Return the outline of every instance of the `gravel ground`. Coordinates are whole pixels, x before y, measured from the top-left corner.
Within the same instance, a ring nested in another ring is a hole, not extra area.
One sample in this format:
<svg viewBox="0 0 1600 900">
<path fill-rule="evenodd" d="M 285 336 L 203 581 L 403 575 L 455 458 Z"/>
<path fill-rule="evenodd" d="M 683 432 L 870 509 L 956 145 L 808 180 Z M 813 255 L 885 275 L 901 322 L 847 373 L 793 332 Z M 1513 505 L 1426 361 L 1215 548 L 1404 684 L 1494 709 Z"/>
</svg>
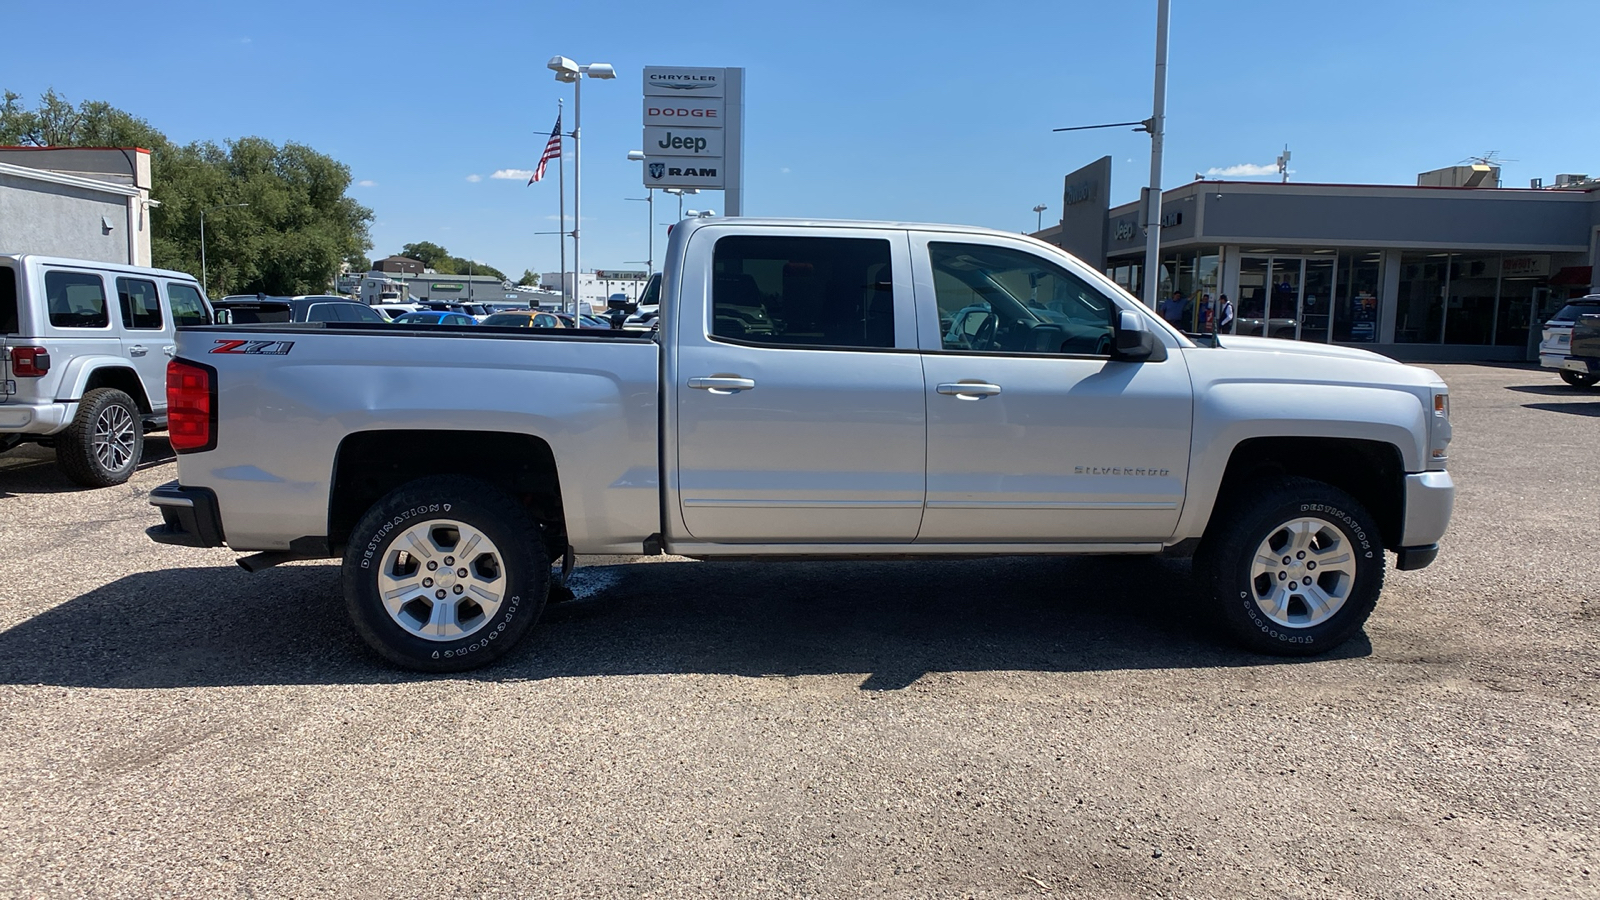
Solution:
<svg viewBox="0 0 1600 900">
<path fill-rule="evenodd" d="M 1177 561 L 1080 559 L 790 564 L 584 561 L 576 601 L 553 608 L 525 645 L 494 669 L 464 676 L 418 677 L 384 667 L 345 621 L 335 565 L 308 562 L 245 575 L 227 551 L 158 547 L 141 533 L 158 519 L 143 494 L 175 473 L 163 441 L 128 486 L 75 491 L 38 449 L 0 455 L 0 896 L 261 897 L 902 897 L 1600 897 L 1600 717 L 1597 712 L 1600 547 L 1589 530 L 1600 507 L 1600 392 L 1579 393 L 1528 367 L 1439 366 L 1454 390 L 1456 517 L 1439 562 L 1420 572 L 1395 572 L 1365 635 L 1329 658 L 1292 662 L 1242 655 L 1219 641 Z"/>
</svg>

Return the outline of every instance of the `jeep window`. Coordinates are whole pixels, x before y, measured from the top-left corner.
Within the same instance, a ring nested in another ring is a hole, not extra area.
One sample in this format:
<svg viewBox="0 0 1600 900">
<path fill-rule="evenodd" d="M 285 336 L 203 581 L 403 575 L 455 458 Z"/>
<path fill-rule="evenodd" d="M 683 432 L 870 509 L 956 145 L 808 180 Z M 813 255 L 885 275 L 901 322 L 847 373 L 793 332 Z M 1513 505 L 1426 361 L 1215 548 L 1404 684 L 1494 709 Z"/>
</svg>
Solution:
<svg viewBox="0 0 1600 900">
<path fill-rule="evenodd" d="M 116 282 L 123 328 L 141 330 L 159 330 L 164 325 L 156 285 L 151 281 L 118 277 Z"/>
<path fill-rule="evenodd" d="M 0 266 L 0 334 L 15 334 L 19 332 L 19 309 L 17 283 L 14 269 L 8 266 Z"/>
<path fill-rule="evenodd" d="M 200 325 L 210 324 L 204 303 L 197 289 L 189 285 L 170 282 L 167 285 L 169 306 L 175 326 Z"/>
<path fill-rule="evenodd" d="M 49 319 L 52 326 L 66 328 L 106 328 L 110 324 L 104 286 L 101 277 L 93 274 L 63 271 L 48 271 L 45 278 Z"/>
<path fill-rule="evenodd" d="M 713 260 L 712 333 L 715 337 L 762 344 L 863 348 L 893 348 L 895 339 L 893 287 L 889 241 L 878 239 L 760 236 L 729 236 L 716 241 Z"/>
<path fill-rule="evenodd" d="M 1023 251 L 987 245 L 934 242 L 929 244 L 943 349 L 949 351 L 1083 355 L 1107 356 L 1110 352 L 1114 306 L 1108 297 L 1055 263 Z"/>
</svg>

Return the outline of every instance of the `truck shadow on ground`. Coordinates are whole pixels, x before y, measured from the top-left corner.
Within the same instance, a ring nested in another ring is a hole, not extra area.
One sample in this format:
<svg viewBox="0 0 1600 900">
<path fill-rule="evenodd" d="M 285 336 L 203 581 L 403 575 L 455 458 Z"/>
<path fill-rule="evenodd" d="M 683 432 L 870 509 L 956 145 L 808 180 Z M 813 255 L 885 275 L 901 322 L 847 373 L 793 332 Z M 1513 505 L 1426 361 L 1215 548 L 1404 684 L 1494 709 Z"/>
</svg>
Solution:
<svg viewBox="0 0 1600 900">
<path fill-rule="evenodd" d="M 78 485 L 67 478 L 56 465 L 54 450 L 34 445 L 25 445 L 0 454 L 0 499 L 23 494 L 45 494 L 78 492 L 95 489 Z M 177 458 L 166 436 L 164 432 L 158 435 L 146 435 L 141 458 L 136 470 L 143 471 L 169 463 Z"/>
<path fill-rule="evenodd" d="M 523 644 L 491 668 L 452 676 L 422 676 L 392 668 L 365 647 L 346 620 L 336 565 L 290 565 L 251 575 L 231 567 L 177 569 L 132 575 L 80 596 L 0 634 L 0 683 L 122 688 L 280 684 L 393 683 L 440 677 L 495 681 L 638 674 L 822 675 L 863 672 L 862 690 L 899 690 L 929 672 L 1011 670 L 1052 672 L 1257 665 L 1295 662 L 1239 652 L 1215 628 L 1181 561 L 1109 558 L 1008 558 L 962 561 L 781 563 L 654 563 L 580 569 L 573 583 L 579 598 L 551 607 Z M 1366 656 L 1372 648 L 1362 635 L 1322 660 Z"/>
</svg>

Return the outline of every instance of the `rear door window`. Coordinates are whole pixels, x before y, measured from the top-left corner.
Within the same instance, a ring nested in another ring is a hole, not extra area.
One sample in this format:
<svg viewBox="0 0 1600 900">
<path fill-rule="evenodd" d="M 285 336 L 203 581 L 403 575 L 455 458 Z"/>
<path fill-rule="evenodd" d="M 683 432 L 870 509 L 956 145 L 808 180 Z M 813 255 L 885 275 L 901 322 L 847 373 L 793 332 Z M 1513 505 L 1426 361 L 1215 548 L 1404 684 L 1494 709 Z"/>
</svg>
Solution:
<svg viewBox="0 0 1600 900">
<path fill-rule="evenodd" d="M 209 320 L 202 297 L 196 288 L 190 285 L 168 282 L 167 286 L 169 307 L 171 311 L 174 324 L 180 326 L 209 324 Z"/>
<path fill-rule="evenodd" d="M 9 266 L 0 266 L 0 334 L 17 334 L 20 330 L 18 293 L 15 270 Z"/>
<path fill-rule="evenodd" d="M 230 306 L 221 308 L 231 313 L 231 324 L 272 324 L 289 323 L 291 319 L 291 309 L 286 305 L 278 305 L 262 306 L 253 305 L 249 306 Z"/>
<path fill-rule="evenodd" d="M 895 337 L 890 242 L 883 239 L 768 236 L 730 236 L 718 240 L 714 248 L 713 311 L 712 334 L 718 338 L 762 344 L 860 348 L 894 348 Z"/>
<path fill-rule="evenodd" d="M 123 328 L 139 330 L 160 330 L 163 326 L 163 318 L 156 286 L 153 281 L 119 277 L 116 282 Z"/>
<path fill-rule="evenodd" d="M 63 271 L 47 271 L 45 278 L 49 320 L 52 326 L 62 328 L 106 328 L 110 325 L 105 287 L 100 276 L 88 273 Z"/>
<path fill-rule="evenodd" d="M 341 303 L 345 320 L 353 322 L 374 322 L 383 324 L 388 322 L 381 314 L 367 306 L 354 303 Z"/>
<path fill-rule="evenodd" d="M 342 321 L 339 308 L 343 304 L 326 303 L 312 304 L 308 310 L 306 321 L 311 322 L 335 322 Z"/>
</svg>

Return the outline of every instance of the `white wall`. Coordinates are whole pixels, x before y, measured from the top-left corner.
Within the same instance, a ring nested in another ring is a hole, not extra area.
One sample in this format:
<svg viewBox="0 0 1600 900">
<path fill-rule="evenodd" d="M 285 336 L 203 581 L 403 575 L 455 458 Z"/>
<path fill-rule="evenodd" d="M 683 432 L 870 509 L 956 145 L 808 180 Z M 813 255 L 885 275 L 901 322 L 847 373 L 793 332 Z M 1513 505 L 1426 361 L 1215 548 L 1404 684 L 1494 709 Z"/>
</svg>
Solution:
<svg viewBox="0 0 1600 900">
<path fill-rule="evenodd" d="M 140 204 L 125 195 L 48 182 L 0 172 L 0 251 L 19 253 L 35 253 L 135 265 L 150 265 L 148 215 L 140 215 Z M 112 227 L 107 230 L 103 220 L 109 220 Z"/>
</svg>

